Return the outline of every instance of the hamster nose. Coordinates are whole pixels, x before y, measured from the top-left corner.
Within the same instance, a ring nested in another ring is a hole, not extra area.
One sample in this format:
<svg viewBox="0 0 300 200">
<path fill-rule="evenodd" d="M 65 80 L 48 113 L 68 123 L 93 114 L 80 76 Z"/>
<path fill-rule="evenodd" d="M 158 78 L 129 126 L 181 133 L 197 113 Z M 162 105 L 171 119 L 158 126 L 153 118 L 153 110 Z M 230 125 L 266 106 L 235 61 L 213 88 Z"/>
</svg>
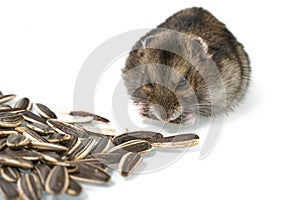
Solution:
<svg viewBox="0 0 300 200">
<path fill-rule="evenodd" d="M 158 104 L 156 104 L 152 106 L 151 105 L 150 110 L 155 117 L 161 121 L 166 122 L 164 121 L 169 121 L 167 120 L 168 118 L 167 113 L 164 107 Z"/>
</svg>

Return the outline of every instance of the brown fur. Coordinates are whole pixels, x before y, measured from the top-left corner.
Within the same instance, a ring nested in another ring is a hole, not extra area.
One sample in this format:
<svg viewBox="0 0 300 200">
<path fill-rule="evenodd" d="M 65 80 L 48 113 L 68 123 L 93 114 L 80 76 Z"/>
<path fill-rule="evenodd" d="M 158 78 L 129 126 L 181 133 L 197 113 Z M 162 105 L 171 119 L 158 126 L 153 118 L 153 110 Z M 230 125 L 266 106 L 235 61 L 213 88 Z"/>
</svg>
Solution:
<svg viewBox="0 0 300 200">
<path fill-rule="evenodd" d="M 157 118 L 157 114 L 153 116 L 153 112 L 158 112 L 160 117 L 164 118 L 165 121 L 180 122 L 184 122 L 185 118 L 185 112 L 188 113 L 192 110 L 202 115 L 207 116 L 230 111 L 242 100 L 249 84 L 250 76 L 250 65 L 248 57 L 243 47 L 226 27 L 224 24 L 219 21 L 209 12 L 201 8 L 190 8 L 181 11 L 170 17 L 156 29 L 154 29 L 144 36 L 136 43 L 127 59 L 125 68 L 123 70 L 123 79 L 130 95 L 135 103 L 144 102 L 145 106 L 143 114 L 148 117 L 153 118 Z M 179 83 L 183 76 L 187 79 L 188 84 L 181 87 Z M 180 116 L 175 119 L 171 119 L 175 112 L 181 112 Z M 157 107 L 153 108 L 153 105 L 160 105 L 165 111 L 164 116 L 161 112 L 161 108 Z M 221 81 L 222 87 L 216 86 L 218 81 Z M 213 66 L 217 66 L 217 72 L 213 70 Z M 222 106 L 225 97 L 226 104 Z M 173 30 L 168 32 L 167 28 Z M 195 97 L 197 101 L 195 104 Z"/>
</svg>

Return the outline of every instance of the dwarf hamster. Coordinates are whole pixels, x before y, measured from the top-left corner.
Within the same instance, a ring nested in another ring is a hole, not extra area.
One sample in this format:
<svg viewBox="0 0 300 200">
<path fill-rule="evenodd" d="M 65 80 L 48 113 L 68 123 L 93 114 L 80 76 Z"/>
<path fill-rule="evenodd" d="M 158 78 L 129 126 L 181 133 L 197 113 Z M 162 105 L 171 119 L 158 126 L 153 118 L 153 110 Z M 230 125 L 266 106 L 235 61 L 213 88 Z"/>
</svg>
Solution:
<svg viewBox="0 0 300 200">
<path fill-rule="evenodd" d="M 156 28 L 152 30 L 138 40 L 130 52 L 122 72 L 124 83 L 134 103 L 139 107 L 139 111 L 143 116 L 165 122 L 178 123 L 188 123 L 195 119 L 198 114 L 205 116 L 211 116 L 232 111 L 243 98 L 248 87 L 250 79 L 250 62 L 242 44 L 238 42 L 231 32 L 226 27 L 226 26 L 205 9 L 195 7 L 182 10 L 170 17 Z M 219 87 L 215 86 L 220 82 Z"/>
</svg>

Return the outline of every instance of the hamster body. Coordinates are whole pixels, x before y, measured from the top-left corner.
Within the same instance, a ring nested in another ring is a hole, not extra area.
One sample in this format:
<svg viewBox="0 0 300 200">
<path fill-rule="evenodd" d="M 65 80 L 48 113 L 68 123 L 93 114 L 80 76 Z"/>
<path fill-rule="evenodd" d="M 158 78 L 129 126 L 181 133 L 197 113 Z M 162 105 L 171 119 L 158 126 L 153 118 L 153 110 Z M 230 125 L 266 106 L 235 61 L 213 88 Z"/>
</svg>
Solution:
<svg viewBox="0 0 300 200">
<path fill-rule="evenodd" d="M 249 58 L 243 47 L 226 27 L 223 23 L 218 20 L 210 13 L 202 8 L 194 8 L 196 7 L 182 10 L 170 17 L 164 22 L 141 38 L 133 47 L 126 61 L 125 67 L 122 70 L 122 74 L 125 85 L 134 103 L 138 104 L 140 114 L 147 117 L 167 122 L 180 123 L 187 123 L 194 119 L 197 114 L 205 116 L 210 116 L 232 111 L 238 103 L 242 100 L 249 85 L 251 71 Z M 214 87 L 220 81 L 222 86 Z"/>
</svg>

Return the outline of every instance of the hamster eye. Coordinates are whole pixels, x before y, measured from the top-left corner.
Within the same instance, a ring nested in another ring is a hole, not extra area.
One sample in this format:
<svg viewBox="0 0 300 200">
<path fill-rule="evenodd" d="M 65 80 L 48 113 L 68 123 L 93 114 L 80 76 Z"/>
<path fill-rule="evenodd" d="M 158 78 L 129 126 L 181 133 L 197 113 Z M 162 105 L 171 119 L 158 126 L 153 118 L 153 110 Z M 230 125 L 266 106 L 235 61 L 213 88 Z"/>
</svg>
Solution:
<svg viewBox="0 0 300 200">
<path fill-rule="evenodd" d="M 187 80 L 184 76 L 179 82 L 177 85 L 177 89 L 186 85 L 187 84 Z"/>
<path fill-rule="evenodd" d="M 145 84 L 146 86 L 147 87 L 151 89 L 153 89 L 154 86 L 153 85 L 151 82 L 149 82 Z"/>
</svg>

